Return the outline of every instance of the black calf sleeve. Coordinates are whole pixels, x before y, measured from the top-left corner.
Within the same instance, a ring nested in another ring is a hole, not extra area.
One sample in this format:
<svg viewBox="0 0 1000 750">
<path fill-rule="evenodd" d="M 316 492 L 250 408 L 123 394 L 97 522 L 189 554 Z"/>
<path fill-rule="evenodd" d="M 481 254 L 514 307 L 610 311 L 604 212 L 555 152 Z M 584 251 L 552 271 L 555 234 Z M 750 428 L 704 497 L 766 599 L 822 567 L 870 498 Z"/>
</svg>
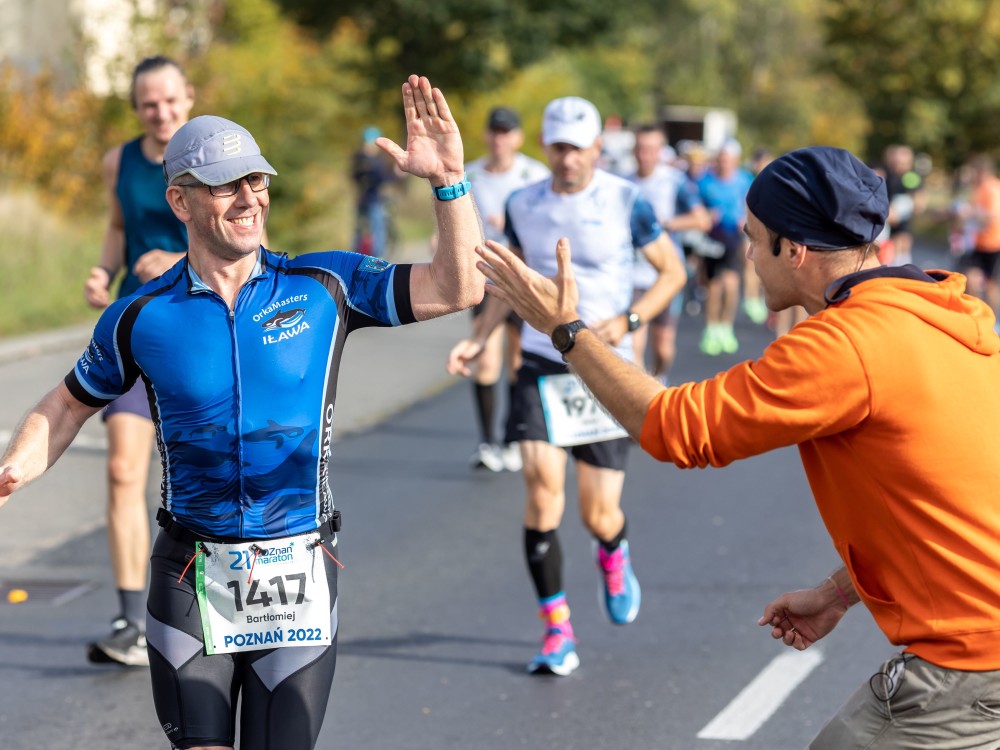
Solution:
<svg viewBox="0 0 1000 750">
<path fill-rule="evenodd" d="M 524 528 L 524 543 L 527 566 L 539 599 L 545 599 L 562 592 L 562 556 L 557 531 L 553 530 L 543 532 L 534 529 Z"/>
</svg>

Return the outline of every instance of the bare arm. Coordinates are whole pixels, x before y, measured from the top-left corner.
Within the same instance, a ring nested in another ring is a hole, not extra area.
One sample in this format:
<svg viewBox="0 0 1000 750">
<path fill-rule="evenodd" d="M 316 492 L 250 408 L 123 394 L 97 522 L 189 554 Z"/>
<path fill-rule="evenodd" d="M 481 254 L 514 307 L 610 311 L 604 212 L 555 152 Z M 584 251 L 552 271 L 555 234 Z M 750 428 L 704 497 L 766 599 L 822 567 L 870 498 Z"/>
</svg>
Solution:
<svg viewBox="0 0 1000 750">
<path fill-rule="evenodd" d="M 493 242 L 487 242 L 487 247 L 476 249 L 483 260 L 478 266 L 494 284 L 487 287 L 488 292 L 508 302 L 527 323 L 540 331 L 550 334 L 556 325 L 577 319 L 578 294 L 571 266 L 569 240 L 564 238 L 559 241 L 556 251 L 559 270 L 553 278 L 546 278 L 526 266 L 514 253 Z M 663 389 L 662 384 L 632 364 L 623 360 L 589 329 L 577 333 L 576 343 L 565 359 L 594 395 L 634 438 L 640 435 L 647 410 L 654 396 Z"/>
<path fill-rule="evenodd" d="M 466 195 L 450 201 L 435 200 L 438 246 L 431 262 L 413 265 L 410 282 L 411 302 L 416 319 L 425 320 L 469 307 L 482 301 L 484 278 L 476 268 L 475 246 L 483 242 L 482 229 L 472 196 Z M 459 183 L 464 176 L 464 155 L 461 135 L 443 94 L 431 85 L 427 78 L 411 75 L 402 88 L 404 109 L 407 125 L 407 147 L 405 151 L 387 138 L 379 138 L 375 143 L 394 158 L 399 169 L 415 176 L 427 178 L 434 188 Z"/>
<path fill-rule="evenodd" d="M 484 309 L 474 318 L 472 334 L 469 338 L 461 339 L 449 352 L 446 368 L 449 373 L 469 377 L 472 373 L 470 366 L 482 353 L 491 334 L 507 317 L 511 310 L 511 306 L 497 296 L 487 295 Z M 521 256 L 518 248 L 511 251 Z"/>
<path fill-rule="evenodd" d="M 757 623 L 762 626 L 771 626 L 771 636 L 798 650 L 804 650 L 833 630 L 850 607 L 859 600 L 846 568 L 841 567 L 816 587 L 786 593 L 766 606 L 764 614 Z"/>
<path fill-rule="evenodd" d="M 712 219 L 706 208 L 702 205 L 696 205 L 687 213 L 676 216 L 664 223 L 664 228 L 669 231 L 673 232 L 693 230 L 704 232 L 709 232 L 712 227 Z"/>
<path fill-rule="evenodd" d="M 575 347 L 563 357 L 606 410 L 638 441 L 649 406 L 656 394 L 663 390 L 663 384 L 631 363 L 626 361 L 588 329 L 577 334 Z"/>
<path fill-rule="evenodd" d="M 185 256 L 186 252 L 172 252 L 160 249 L 151 249 L 138 258 L 133 268 L 134 274 L 144 283 L 160 276 L 168 270 Z"/>
<path fill-rule="evenodd" d="M 102 309 L 110 303 L 109 287 L 114 278 L 125 264 L 125 240 L 123 212 L 116 193 L 116 187 L 122 150 L 121 145 L 107 152 L 102 160 L 102 178 L 109 202 L 109 213 L 108 222 L 103 239 L 99 263 L 91 269 L 84 290 L 86 300 L 93 308 Z"/>
<path fill-rule="evenodd" d="M 664 233 L 655 241 L 640 249 L 658 273 L 657 279 L 642 297 L 633 304 L 632 309 L 639 315 L 641 320 L 649 320 L 663 310 L 684 288 L 687 281 L 687 272 L 680 258 L 678 251 L 669 235 Z"/>
<path fill-rule="evenodd" d="M 647 322 L 661 312 L 684 287 L 687 277 L 687 273 L 668 234 L 662 232 L 661 236 L 639 249 L 658 273 L 657 279 L 630 308 L 643 322 Z M 604 341 L 612 345 L 617 345 L 628 331 L 627 311 L 615 318 L 592 325 L 594 332 Z"/>
<path fill-rule="evenodd" d="M 24 486 L 39 476 L 59 458 L 78 433 L 84 422 L 100 409 L 85 405 L 72 396 L 64 383 L 60 383 L 41 400 L 22 420 L 15 432 L 6 451 L 0 461 L 0 507 L 5 503 L 10 494 Z"/>
</svg>

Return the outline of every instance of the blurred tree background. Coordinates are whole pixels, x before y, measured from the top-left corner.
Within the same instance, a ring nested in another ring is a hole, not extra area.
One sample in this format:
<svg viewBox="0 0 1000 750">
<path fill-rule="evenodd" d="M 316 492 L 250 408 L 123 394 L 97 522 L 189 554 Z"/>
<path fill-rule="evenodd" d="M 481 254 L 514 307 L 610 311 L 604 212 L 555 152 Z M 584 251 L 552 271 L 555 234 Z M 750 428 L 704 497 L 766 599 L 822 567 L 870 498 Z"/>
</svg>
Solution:
<svg viewBox="0 0 1000 750">
<path fill-rule="evenodd" d="M 576 93 L 593 100 L 604 115 L 615 113 L 627 123 L 653 122 L 666 104 L 732 108 L 739 118 L 739 136 L 746 150 L 761 145 L 778 152 L 813 143 L 843 146 L 874 162 L 888 143 L 904 142 L 931 156 L 937 166 L 955 167 L 974 151 L 992 151 L 998 143 L 992 125 L 1000 111 L 1000 82 L 993 74 L 1000 57 L 1000 0 L 826 0 L 634 0 L 627 9 L 601 0 L 290 0 L 135 0 L 135 8 L 159 9 L 150 16 L 135 15 L 136 38 L 144 40 L 136 57 L 110 61 L 112 78 L 123 79 L 141 56 L 162 52 L 180 59 L 196 88 L 195 114 L 216 113 L 249 127 L 280 174 L 272 183 L 274 206 L 268 226 L 273 247 L 294 252 L 348 246 L 353 229 L 353 193 L 347 168 L 363 127 L 373 123 L 398 142 L 405 137 L 398 88 L 409 72 L 425 74 L 446 93 L 465 136 L 468 159 L 482 153 L 480 134 L 489 108 L 502 102 L 523 112 L 528 152 L 540 157 L 537 139 L 542 108 L 552 97 Z M 43 70 L 25 71 L 0 63 L 0 216 L 7 230 L 0 246 L 0 293 L 51 281 L 61 270 L 73 298 L 97 255 L 106 208 L 98 172 L 102 152 L 139 132 L 124 92 L 101 96 L 87 90 L 82 78 Z M 430 199 L 423 185 L 404 184 L 399 217 L 404 241 L 429 233 Z M 72 247 L 74 260 L 39 269 L 35 255 Z M 56 317 L 86 317 L 89 313 L 74 301 Z M 53 323 L 48 309 L 36 311 L 40 326 Z M 79 61 L 83 48 L 66 53 Z"/>
</svg>

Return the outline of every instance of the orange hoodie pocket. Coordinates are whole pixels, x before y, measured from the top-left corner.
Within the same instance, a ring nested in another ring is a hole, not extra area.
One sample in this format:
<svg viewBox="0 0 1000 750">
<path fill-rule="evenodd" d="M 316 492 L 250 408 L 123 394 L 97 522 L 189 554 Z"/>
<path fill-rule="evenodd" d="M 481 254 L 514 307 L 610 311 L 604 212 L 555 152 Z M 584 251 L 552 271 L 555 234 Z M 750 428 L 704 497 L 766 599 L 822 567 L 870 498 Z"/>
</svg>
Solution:
<svg viewBox="0 0 1000 750">
<path fill-rule="evenodd" d="M 871 613 L 879 627 L 891 643 L 898 645 L 907 645 L 901 638 L 902 620 L 901 607 L 897 602 L 885 599 L 872 593 L 872 589 L 877 587 L 865 584 L 865 574 L 856 567 L 856 557 L 852 547 L 848 544 L 841 555 L 850 574 L 857 592 Z"/>
</svg>

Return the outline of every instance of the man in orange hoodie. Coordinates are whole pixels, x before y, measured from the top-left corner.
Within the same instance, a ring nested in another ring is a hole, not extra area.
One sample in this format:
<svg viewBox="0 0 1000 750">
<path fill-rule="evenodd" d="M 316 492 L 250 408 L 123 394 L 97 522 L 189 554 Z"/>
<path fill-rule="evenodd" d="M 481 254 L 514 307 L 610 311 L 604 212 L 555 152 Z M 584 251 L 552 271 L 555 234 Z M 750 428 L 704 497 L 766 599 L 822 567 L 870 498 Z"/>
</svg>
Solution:
<svg viewBox="0 0 1000 750">
<path fill-rule="evenodd" d="M 760 278 L 769 310 L 804 305 L 811 317 L 769 346 L 758 360 L 741 363 L 711 379 L 668 389 L 618 357 L 578 321 L 568 241 L 558 243 L 558 272 L 549 280 L 528 269 L 498 244 L 479 251 L 494 294 L 510 302 L 527 323 L 551 335 L 554 345 L 594 394 L 653 457 L 684 467 L 720 466 L 783 446 L 797 445 L 821 516 L 845 565 L 814 588 L 787 593 L 767 605 L 759 623 L 787 645 L 803 650 L 832 630 L 849 607 L 861 600 L 891 642 L 906 647 L 858 690 L 810 746 L 815 750 L 894 750 L 914 748 L 996 748 L 1000 742 L 1000 538 L 1000 344 L 989 307 L 965 292 L 965 278 L 956 273 L 880 267 L 873 242 L 885 223 L 888 207 L 884 181 L 847 151 L 814 146 L 779 157 L 760 174 L 747 196 L 747 255 Z"/>
</svg>

